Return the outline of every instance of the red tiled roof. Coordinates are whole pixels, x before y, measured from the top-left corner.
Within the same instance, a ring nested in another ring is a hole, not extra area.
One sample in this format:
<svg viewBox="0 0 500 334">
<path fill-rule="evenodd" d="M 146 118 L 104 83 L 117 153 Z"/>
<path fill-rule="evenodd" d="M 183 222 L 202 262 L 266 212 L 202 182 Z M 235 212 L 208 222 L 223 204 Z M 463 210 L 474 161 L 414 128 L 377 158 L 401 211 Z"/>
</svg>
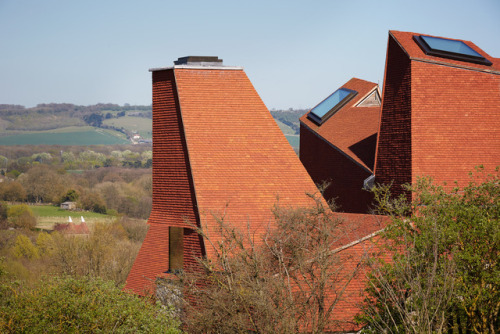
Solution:
<svg viewBox="0 0 500 334">
<path fill-rule="evenodd" d="M 497 58 L 494 58 L 490 56 L 472 42 L 463 40 L 448 38 L 446 36 L 446 39 L 461 41 L 463 42 L 481 55 L 492 62 L 494 64 L 490 66 L 463 61 L 444 58 L 436 56 L 426 55 L 416 42 L 413 40 L 413 36 L 421 36 L 419 35 L 444 38 L 439 36 L 435 36 L 410 32 L 405 32 L 390 30 L 389 34 L 393 36 L 408 55 L 413 60 L 429 61 L 440 64 L 439 63 L 471 69 L 473 69 L 490 72 L 496 72 L 500 71 L 500 63 Z"/>
<path fill-rule="evenodd" d="M 279 201 L 280 206 L 307 206 L 313 203 L 306 193 L 317 193 L 316 187 L 250 82 L 243 70 L 205 69 L 175 68 L 175 74 L 189 158 L 200 219 L 213 241 L 219 241 L 220 237 L 214 215 L 225 217 L 226 222 L 244 229 L 249 222 L 257 239 L 265 233 L 272 220 L 272 208 Z M 209 257 L 213 255 L 213 250 L 207 246 L 206 252 Z"/>
<path fill-rule="evenodd" d="M 88 234 L 90 233 L 87 225 L 85 222 L 83 222 L 79 224 L 71 223 L 57 224 L 54 226 L 54 230 L 65 234 Z"/>
<path fill-rule="evenodd" d="M 246 230 L 248 222 L 257 241 L 273 224 L 273 205 L 301 207 L 315 203 L 306 193 L 313 194 L 319 192 L 244 72 L 241 68 L 197 67 L 177 66 L 173 68 L 156 70 L 153 74 L 153 210 L 149 219 L 150 229 L 127 279 L 126 288 L 140 294 L 147 290 L 156 277 L 162 275 L 169 269 L 168 238 L 168 226 L 187 227 L 184 233 L 184 267 L 195 265 L 192 254 L 199 257 L 206 254 L 209 259 L 214 255 L 214 248 L 189 231 L 191 224 L 200 224 L 212 242 L 216 244 L 222 237 L 216 219 L 223 216 L 226 223 Z"/>
<path fill-rule="evenodd" d="M 390 31 L 382 116 L 382 122 L 377 150 L 376 175 L 379 182 L 389 182 L 396 179 L 398 174 L 405 173 L 404 180 L 394 182 L 394 188 L 398 189 L 400 183 L 413 182 L 420 176 L 431 176 L 438 185 L 446 182 L 451 188 L 456 180 L 459 186 L 464 186 L 470 181 L 468 173 L 479 165 L 483 165 L 487 172 L 493 171 L 500 161 L 500 65 L 498 59 L 490 56 L 470 41 L 462 41 L 494 64 L 489 66 L 425 55 L 413 38 L 417 33 Z M 403 61 L 402 56 L 408 57 L 408 61 Z M 404 136 L 406 140 L 398 140 Z"/>
<path fill-rule="evenodd" d="M 372 166 L 366 165 L 366 160 L 358 155 L 354 145 L 361 142 L 366 139 L 377 134 L 379 128 L 380 114 L 380 107 L 357 107 L 355 106 L 372 92 L 377 89 L 378 84 L 355 78 L 353 78 L 341 87 L 357 91 L 357 95 L 337 112 L 323 123 L 319 126 L 307 117 L 308 113 L 301 117 L 300 121 L 310 129 L 326 141 L 337 148 L 368 171 L 372 172 Z"/>
<path fill-rule="evenodd" d="M 241 228 L 245 232 L 248 223 L 257 243 L 274 223 L 272 209 L 278 202 L 281 207 L 309 206 L 315 203 L 306 193 L 313 194 L 319 192 L 242 69 L 187 68 L 180 66 L 154 73 L 154 116 L 153 211 L 149 220 L 150 228 L 127 280 L 126 289 L 130 289 L 139 294 L 147 294 L 156 277 L 164 276 L 168 268 L 168 236 L 169 226 L 186 226 L 185 218 L 193 224 L 199 223 L 214 243 L 222 240 L 216 217 L 224 216 L 226 223 Z M 345 256 L 351 256 L 353 265 L 360 254 L 359 249 L 366 240 L 359 240 L 381 229 L 380 217 L 351 214 L 339 214 L 351 228 L 335 247 Z M 334 317 L 351 320 L 357 309 L 355 305 L 362 300 L 361 289 L 363 277 L 349 283 L 349 310 L 338 309 Z M 205 253 L 210 258 L 216 254 L 208 242 L 202 243 L 195 232 L 184 231 L 184 252 L 193 252 L 198 257 Z M 192 265 L 189 258 L 184 256 L 184 267 Z M 361 83 L 355 88 L 363 95 Z M 345 270 L 349 270 L 350 264 L 346 263 Z"/>
</svg>

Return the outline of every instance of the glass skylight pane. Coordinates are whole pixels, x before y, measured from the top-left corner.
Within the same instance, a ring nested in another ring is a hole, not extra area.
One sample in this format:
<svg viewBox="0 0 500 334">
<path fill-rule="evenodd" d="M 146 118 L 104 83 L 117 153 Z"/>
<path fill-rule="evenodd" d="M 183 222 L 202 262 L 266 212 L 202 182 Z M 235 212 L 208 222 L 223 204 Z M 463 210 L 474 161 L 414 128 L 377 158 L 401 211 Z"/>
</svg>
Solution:
<svg viewBox="0 0 500 334">
<path fill-rule="evenodd" d="M 431 49 L 436 50 L 455 53 L 460 54 L 477 57 L 482 57 L 482 56 L 464 43 L 465 42 L 459 41 L 446 39 L 427 36 L 421 36 L 422 39 L 428 44 Z"/>
<path fill-rule="evenodd" d="M 313 113 L 320 118 L 324 117 L 324 116 L 345 98 L 353 91 L 342 88 L 336 91 L 311 110 L 311 113 Z"/>
</svg>

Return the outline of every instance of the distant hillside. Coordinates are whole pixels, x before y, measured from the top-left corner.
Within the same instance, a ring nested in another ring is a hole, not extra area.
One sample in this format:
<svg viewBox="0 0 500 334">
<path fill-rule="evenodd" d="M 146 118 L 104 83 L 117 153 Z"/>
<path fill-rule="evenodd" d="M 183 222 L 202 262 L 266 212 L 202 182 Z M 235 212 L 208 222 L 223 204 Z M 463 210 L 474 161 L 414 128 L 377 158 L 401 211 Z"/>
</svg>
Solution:
<svg viewBox="0 0 500 334">
<path fill-rule="evenodd" d="M 14 105 L 0 104 L 0 145 L 57 144 L 87 145 L 100 144 L 113 144 L 138 141 L 137 136 L 143 141 L 150 142 L 152 138 L 152 106 L 137 106 L 110 104 L 100 104 L 85 106 L 63 103 L 51 103 L 49 104 L 40 104 L 32 108 L 26 108 L 20 105 Z M 295 110 L 274 110 L 270 111 L 280 128 L 294 148 L 298 150 L 299 142 L 299 118 L 308 111 L 303 109 Z"/>
<path fill-rule="evenodd" d="M 145 140 L 151 140 L 150 131 L 139 129 L 134 129 L 135 124 L 151 124 L 152 112 L 152 106 L 121 106 L 114 104 L 100 104 L 85 106 L 64 103 L 60 104 L 53 103 L 49 104 L 40 104 L 32 108 L 25 108 L 25 106 L 0 104 L 0 145 L 56 144 L 71 145 L 115 144 L 136 141 L 133 137 L 141 131 L 141 135 L 146 135 Z M 121 118 L 128 118 L 128 124 L 132 124 L 130 128 L 109 122 Z"/>
<path fill-rule="evenodd" d="M 100 125 L 104 119 L 114 118 L 134 114 L 135 116 L 151 118 L 152 112 L 151 106 L 129 106 L 131 105 L 120 106 L 116 104 L 106 103 L 108 104 L 101 103 L 89 106 L 81 106 L 68 103 L 51 103 L 47 104 L 40 104 L 32 108 L 25 108 L 24 106 L 7 104 L 0 104 L 0 130 L 9 131 L 33 131 L 50 130 L 70 126 L 92 125 L 93 126 Z"/>
<path fill-rule="evenodd" d="M 296 110 L 292 109 L 290 110 L 272 110 L 270 111 L 273 117 L 288 140 L 291 146 L 297 151 L 299 147 L 299 141 L 300 127 L 299 118 L 309 110 L 303 109 L 298 109 Z"/>
</svg>

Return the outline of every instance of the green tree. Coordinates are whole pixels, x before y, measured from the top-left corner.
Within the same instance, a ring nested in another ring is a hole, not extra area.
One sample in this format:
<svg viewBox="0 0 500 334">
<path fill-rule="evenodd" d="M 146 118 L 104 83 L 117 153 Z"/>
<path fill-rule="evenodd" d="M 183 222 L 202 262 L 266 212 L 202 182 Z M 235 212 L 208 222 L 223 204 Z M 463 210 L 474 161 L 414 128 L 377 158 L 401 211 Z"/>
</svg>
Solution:
<svg viewBox="0 0 500 334">
<path fill-rule="evenodd" d="M 30 229 L 36 227 L 36 219 L 33 214 L 32 210 L 25 203 L 20 205 L 13 205 L 8 208 L 7 212 L 9 221 L 9 225 L 16 228 L 25 228 Z"/>
<path fill-rule="evenodd" d="M 45 277 L 34 288 L 13 283 L 2 286 L 0 290 L 0 332 L 5 333 L 140 333 L 180 333 L 179 322 L 172 317 L 169 309 L 127 293 L 123 292 L 111 282 L 95 278 L 87 278 Z"/>
<path fill-rule="evenodd" d="M 26 191 L 22 185 L 19 182 L 15 181 L 12 181 L 8 182 L 2 182 L 0 185 L 0 198 L 1 198 L 6 201 L 15 202 L 21 202 L 26 200 L 27 195 Z"/>
<path fill-rule="evenodd" d="M 46 203 L 57 202 L 60 198 L 66 189 L 67 183 L 67 178 L 63 175 L 59 174 L 49 166 L 45 165 L 38 165 L 29 169 L 29 171 L 21 175 L 18 179 L 23 186 L 27 193 L 28 200 L 33 201 L 38 203 L 42 202 Z"/>
<path fill-rule="evenodd" d="M 28 237 L 22 234 L 20 234 L 16 239 L 16 241 L 13 248 L 13 252 L 14 256 L 20 258 L 22 257 L 30 259 L 35 259 L 39 258 L 39 253 L 38 249 L 31 241 Z"/>
<path fill-rule="evenodd" d="M 392 222 L 386 229 L 382 239 L 386 253 L 392 254 L 390 261 L 373 261 L 371 278 L 367 289 L 369 296 L 366 300 L 360 320 L 369 324 L 365 332 L 412 333 L 441 333 L 450 331 L 484 333 L 497 333 L 500 329 L 499 311 L 500 307 L 500 269 L 499 265 L 500 245 L 500 192 L 498 168 L 494 175 L 487 175 L 481 170 L 471 176 L 471 183 L 462 189 L 457 187 L 451 191 L 446 191 L 426 178 L 419 179 L 414 186 L 406 188 L 413 192 L 413 203 L 408 203 L 402 198 L 389 202 L 386 189 L 379 189 L 376 198 L 382 199 L 382 209 L 393 216 Z"/>
<path fill-rule="evenodd" d="M 79 195 L 77 191 L 73 189 L 70 189 L 66 194 L 61 197 L 60 202 L 62 203 L 67 201 L 74 202 L 78 199 Z"/>
<path fill-rule="evenodd" d="M 86 210 L 104 214 L 106 213 L 106 207 L 104 202 L 101 197 L 97 192 L 93 191 L 84 191 L 79 197 L 78 203 L 80 208 Z"/>
<path fill-rule="evenodd" d="M 50 256 L 54 253 L 55 249 L 55 243 L 52 236 L 48 233 L 46 232 L 40 232 L 37 237 L 36 241 L 36 245 L 38 249 L 40 256 Z"/>
</svg>

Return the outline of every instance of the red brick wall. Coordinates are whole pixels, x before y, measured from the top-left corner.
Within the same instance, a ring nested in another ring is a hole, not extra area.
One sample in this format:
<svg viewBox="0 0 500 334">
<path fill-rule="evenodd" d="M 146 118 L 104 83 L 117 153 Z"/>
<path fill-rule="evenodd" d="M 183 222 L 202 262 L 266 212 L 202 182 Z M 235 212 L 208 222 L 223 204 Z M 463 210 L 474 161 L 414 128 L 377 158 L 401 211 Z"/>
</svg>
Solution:
<svg viewBox="0 0 500 334">
<path fill-rule="evenodd" d="M 199 221 L 190 166 L 173 70 L 166 70 L 153 72 L 153 210 L 148 221 L 150 228 L 127 279 L 126 289 L 130 289 L 139 294 L 143 294 L 148 291 L 152 291 L 151 282 L 158 276 L 167 271 L 169 267 L 168 244 L 168 226 L 174 226 L 185 227 L 184 238 L 184 268 L 191 268 L 196 265 L 195 257 L 200 257 L 203 253 L 203 245 L 201 237 L 193 230 L 191 224 L 198 224 Z"/>
<path fill-rule="evenodd" d="M 339 211 L 355 213 L 366 213 L 373 198 L 370 193 L 362 189 L 364 180 L 371 175 L 371 174 L 336 149 L 329 145 L 327 142 L 316 135 L 301 123 L 300 136 L 300 159 L 311 177 L 316 184 L 320 184 L 324 181 L 331 182 L 331 185 L 325 191 L 324 196 L 326 200 L 335 199 L 335 202 L 340 206 Z"/>
<path fill-rule="evenodd" d="M 389 38 L 387 55 L 382 108 L 375 169 L 376 183 L 383 183 L 387 184 L 393 181 L 392 193 L 396 195 L 403 193 L 400 185 L 411 182 L 412 169 L 411 160 L 411 73 L 410 60 L 391 35 Z"/>
</svg>

